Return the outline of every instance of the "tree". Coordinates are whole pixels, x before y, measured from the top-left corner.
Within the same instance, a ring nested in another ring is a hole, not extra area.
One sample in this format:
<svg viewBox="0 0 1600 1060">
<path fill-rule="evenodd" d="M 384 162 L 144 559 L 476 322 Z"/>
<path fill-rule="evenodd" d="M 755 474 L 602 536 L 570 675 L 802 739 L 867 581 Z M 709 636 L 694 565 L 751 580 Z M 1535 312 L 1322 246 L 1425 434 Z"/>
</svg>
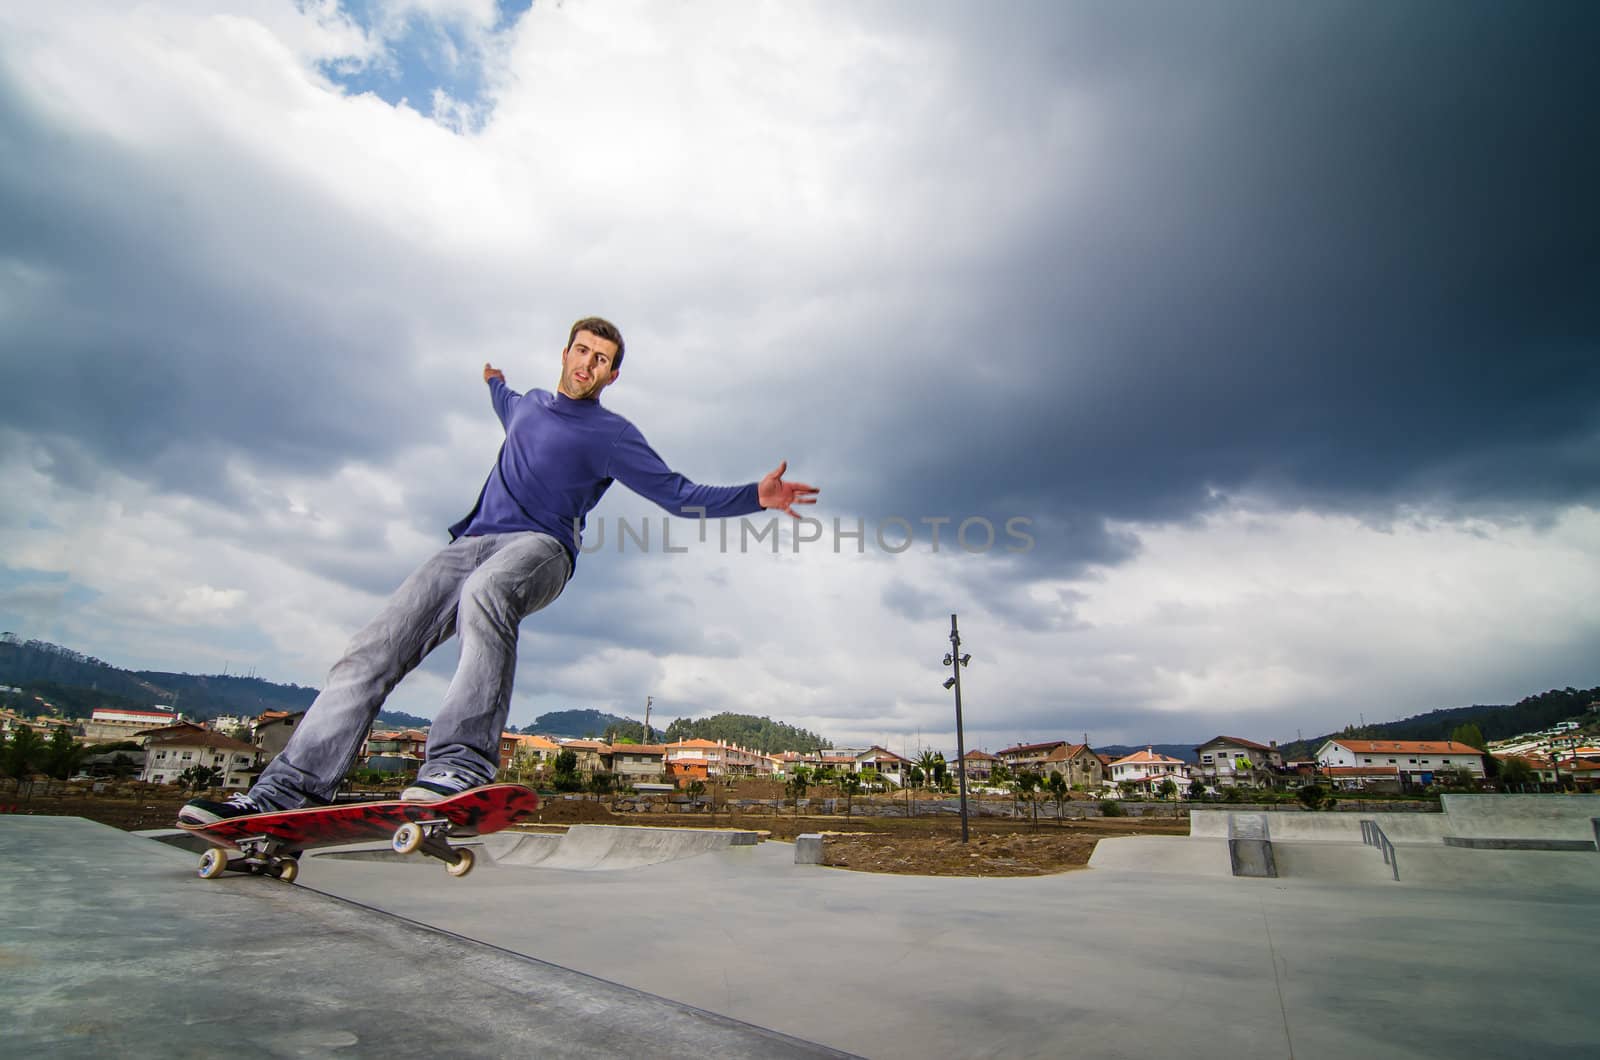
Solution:
<svg viewBox="0 0 1600 1060">
<path fill-rule="evenodd" d="M 925 779 L 925 775 L 921 768 L 913 765 L 907 774 L 907 783 L 908 787 L 919 787 L 923 785 Z"/>
<path fill-rule="evenodd" d="M 706 790 L 706 786 L 705 782 L 699 779 L 692 779 L 686 787 L 686 792 L 690 798 L 696 802 L 703 796 Z"/>
<path fill-rule="evenodd" d="M 598 796 L 603 796 L 611 792 L 614 788 L 616 779 L 612 774 L 598 771 L 589 774 L 586 784 L 588 791 Z"/>
<path fill-rule="evenodd" d="M 553 786 L 559 791 L 576 791 L 582 788 L 582 781 L 577 772 L 577 754 L 568 748 L 557 753 L 552 780 Z"/>
<path fill-rule="evenodd" d="M 991 782 L 998 785 L 1007 786 L 1012 779 L 1012 775 L 1010 770 L 1004 763 L 996 762 L 991 769 L 990 778 Z"/>
<path fill-rule="evenodd" d="M 931 778 L 935 772 L 935 764 L 943 762 L 942 755 L 930 749 L 924 748 L 919 754 L 915 762 L 915 766 L 920 772 L 921 776 Z"/>
<path fill-rule="evenodd" d="M 5 774 L 16 778 L 20 781 L 36 770 L 45 757 L 46 747 L 43 740 L 30 728 L 18 726 L 0 754 L 0 768 Z"/>
<path fill-rule="evenodd" d="M 88 755 L 88 747 L 75 743 L 67 726 L 58 726 L 55 731 L 45 751 L 44 771 L 53 778 L 63 780 L 69 779 Z"/>
<path fill-rule="evenodd" d="M 1019 773 L 1013 781 L 1015 793 L 1030 805 L 1032 820 L 1035 827 L 1037 826 L 1037 802 L 1035 794 L 1041 783 L 1041 779 L 1038 774 L 1024 771 Z"/>
<path fill-rule="evenodd" d="M 1052 771 L 1046 783 L 1046 788 L 1055 800 L 1057 807 L 1058 822 L 1064 815 L 1064 805 L 1069 789 L 1069 785 L 1059 771 Z"/>
<path fill-rule="evenodd" d="M 178 782 L 194 792 L 220 786 L 224 778 L 224 772 L 219 767 L 195 765 L 184 770 L 178 777 Z"/>
<path fill-rule="evenodd" d="M 1470 746 L 1480 751 L 1487 751 L 1487 742 L 1478 725 L 1470 721 L 1453 729 L 1448 737 L 1452 741 Z"/>
<path fill-rule="evenodd" d="M 1204 782 L 1201 778 L 1196 777 L 1191 780 L 1186 797 L 1192 801 L 1199 801 L 1205 797 L 1206 790 Z"/>
<path fill-rule="evenodd" d="M 882 787 L 883 783 L 882 776 L 876 768 L 868 766 L 863 768 L 859 775 L 862 787 L 868 791 L 875 791 Z"/>
<path fill-rule="evenodd" d="M 786 783 L 786 789 L 794 801 L 795 811 L 795 818 L 799 816 L 800 801 L 804 797 L 811 782 L 810 772 L 803 767 L 798 767 Z"/>
<path fill-rule="evenodd" d="M 845 772 L 839 779 L 839 788 L 846 798 L 847 819 L 851 816 L 853 796 L 860 791 L 863 785 L 863 777 L 853 772 Z"/>
<path fill-rule="evenodd" d="M 1514 788 L 1519 791 L 1525 790 L 1527 785 L 1535 780 L 1534 771 L 1525 759 L 1518 757 L 1508 757 L 1499 760 L 1499 780 L 1503 790 L 1510 790 Z"/>
<path fill-rule="evenodd" d="M 1175 781 L 1171 776 L 1167 776 L 1163 780 L 1159 787 L 1159 793 L 1162 798 L 1170 800 L 1176 798 L 1179 789 Z"/>
</svg>

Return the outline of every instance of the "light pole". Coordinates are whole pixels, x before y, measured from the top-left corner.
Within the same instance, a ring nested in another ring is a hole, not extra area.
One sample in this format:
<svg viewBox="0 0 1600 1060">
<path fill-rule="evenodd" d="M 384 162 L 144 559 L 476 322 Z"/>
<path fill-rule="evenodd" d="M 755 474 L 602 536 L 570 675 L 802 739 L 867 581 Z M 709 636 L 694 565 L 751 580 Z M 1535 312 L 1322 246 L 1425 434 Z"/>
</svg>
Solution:
<svg viewBox="0 0 1600 1060">
<path fill-rule="evenodd" d="M 960 640 L 957 623 L 957 615 L 952 612 L 950 636 L 951 651 L 944 656 L 944 664 L 952 667 L 952 676 L 943 683 L 946 689 L 954 688 L 958 750 L 958 776 L 962 830 L 962 843 L 969 842 L 967 793 L 960 680 L 961 669 L 969 664 L 971 656 L 960 654 Z"/>
</svg>

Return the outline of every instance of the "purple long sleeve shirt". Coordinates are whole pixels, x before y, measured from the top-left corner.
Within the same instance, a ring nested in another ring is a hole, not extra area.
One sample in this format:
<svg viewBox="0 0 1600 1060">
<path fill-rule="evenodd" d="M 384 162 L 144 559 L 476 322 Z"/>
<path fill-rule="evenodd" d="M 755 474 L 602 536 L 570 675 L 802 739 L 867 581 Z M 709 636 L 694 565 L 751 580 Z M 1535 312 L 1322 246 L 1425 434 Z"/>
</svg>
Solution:
<svg viewBox="0 0 1600 1060">
<path fill-rule="evenodd" d="M 564 395 L 537 389 L 519 395 L 496 376 L 489 383 L 494 408 L 506 431 L 506 441 L 471 513 L 450 528 L 451 539 L 494 533 L 536 531 L 549 534 L 565 545 L 576 568 L 584 520 L 615 480 L 673 514 L 712 518 L 752 514 L 761 510 L 756 482 L 740 486 L 700 486 L 671 470 L 632 423 L 593 400 L 574 400 Z"/>
</svg>

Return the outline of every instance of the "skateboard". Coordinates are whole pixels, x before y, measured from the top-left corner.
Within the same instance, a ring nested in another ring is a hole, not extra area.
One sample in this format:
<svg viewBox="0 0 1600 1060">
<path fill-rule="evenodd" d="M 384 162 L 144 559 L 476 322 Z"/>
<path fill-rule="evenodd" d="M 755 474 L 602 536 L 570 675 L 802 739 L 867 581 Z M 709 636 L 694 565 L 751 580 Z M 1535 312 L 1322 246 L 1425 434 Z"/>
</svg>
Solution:
<svg viewBox="0 0 1600 1060">
<path fill-rule="evenodd" d="M 473 869 L 473 851 L 450 846 L 446 839 L 493 833 L 536 811 L 540 804 L 537 792 L 518 784 L 496 784 L 476 788 L 437 802 L 378 801 L 303 808 L 236 817 L 204 825 L 178 824 L 213 845 L 202 855 L 197 875 L 210 880 L 230 871 L 272 876 L 291 884 L 298 875 L 300 855 L 307 849 L 388 838 L 394 851 L 403 854 L 419 853 L 445 862 L 450 875 L 461 878 Z"/>
</svg>

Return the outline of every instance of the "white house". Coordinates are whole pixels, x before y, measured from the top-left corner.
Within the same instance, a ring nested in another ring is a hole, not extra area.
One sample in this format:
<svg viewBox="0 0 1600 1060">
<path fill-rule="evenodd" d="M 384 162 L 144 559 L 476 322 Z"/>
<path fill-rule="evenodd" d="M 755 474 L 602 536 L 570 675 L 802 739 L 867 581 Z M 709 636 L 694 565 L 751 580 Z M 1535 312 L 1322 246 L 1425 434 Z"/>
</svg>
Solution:
<svg viewBox="0 0 1600 1060">
<path fill-rule="evenodd" d="M 1145 751 L 1137 752 L 1116 760 L 1110 765 L 1110 780 L 1117 784 L 1126 783 L 1135 786 L 1142 791 L 1153 794 L 1158 793 L 1163 782 L 1170 777 L 1181 789 L 1187 785 L 1189 779 L 1190 765 L 1181 760 L 1157 753 L 1147 746 Z"/>
<path fill-rule="evenodd" d="M 166 738 L 152 738 L 147 742 L 145 764 L 140 780 L 159 784 L 176 783 L 184 772 L 192 767 L 211 767 L 222 771 L 221 786 L 225 789 L 247 789 L 260 756 L 257 747 L 201 728 L 193 731 L 176 733 Z"/>
<path fill-rule="evenodd" d="M 1361 769 L 1386 772 L 1392 767 L 1402 784 L 1425 785 L 1432 783 L 1436 774 L 1466 770 L 1479 780 L 1485 776 L 1484 755 L 1478 749 L 1453 741 L 1406 741 L 1341 739 L 1327 740 L 1317 752 L 1318 766 L 1331 770 Z"/>
<path fill-rule="evenodd" d="M 905 785 L 907 776 L 913 763 L 905 758 L 878 746 L 874 746 L 854 757 L 852 769 L 856 774 L 867 768 L 874 768 L 883 780 L 901 787 Z"/>
</svg>

